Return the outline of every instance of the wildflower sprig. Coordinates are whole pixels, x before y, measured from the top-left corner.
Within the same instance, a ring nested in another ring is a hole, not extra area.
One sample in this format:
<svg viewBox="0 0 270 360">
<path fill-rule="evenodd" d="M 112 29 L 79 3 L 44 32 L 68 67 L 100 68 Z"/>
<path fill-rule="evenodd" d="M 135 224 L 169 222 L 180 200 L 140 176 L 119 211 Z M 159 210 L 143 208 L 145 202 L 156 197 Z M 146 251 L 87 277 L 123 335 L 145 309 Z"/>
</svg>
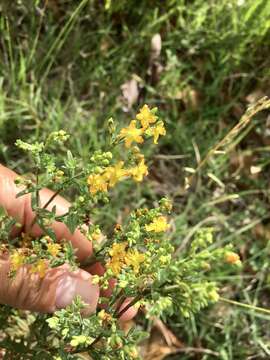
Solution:
<svg viewBox="0 0 270 360">
<path fill-rule="evenodd" d="M 136 119 L 131 121 L 128 127 L 124 128 L 120 131 L 119 138 L 124 140 L 126 148 L 130 148 L 134 142 L 140 144 L 144 142 L 144 136 L 153 136 L 154 142 L 156 145 L 160 136 L 166 134 L 166 130 L 162 121 L 158 121 L 157 108 L 149 109 L 148 105 L 144 105 L 140 110 L 140 112 L 136 115 Z"/>
<path fill-rule="evenodd" d="M 208 273 L 215 266 L 240 265 L 240 260 L 231 247 L 217 248 L 213 246 L 213 229 L 203 229 L 197 232 L 189 249 L 184 256 L 175 256 L 174 244 L 169 240 L 173 222 L 171 201 L 165 197 L 152 209 L 145 208 L 134 209 L 121 224 L 116 223 L 114 227 L 107 235 L 101 225 L 92 223 L 92 216 L 97 207 L 110 201 L 111 190 L 124 181 L 141 183 L 149 173 L 147 162 L 141 149 L 149 138 L 157 145 L 160 136 L 167 134 L 163 122 L 158 116 L 157 108 L 150 109 L 148 105 L 144 105 L 128 125 L 118 131 L 116 125 L 111 118 L 108 122 L 109 141 L 107 149 L 99 149 L 90 155 L 86 164 L 74 156 L 65 144 L 70 136 L 63 130 L 51 133 L 43 142 L 31 144 L 18 140 L 15 144 L 22 150 L 28 152 L 31 159 L 33 175 L 18 178 L 14 181 L 18 187 L 18 197 L 30 193 L 32 210 L 36 213 L 29 230 L 37 224 L 44 233 L 38 238 L 33 239 L 28 231 L 9 241 L 9 233 L 14 226 L 20 226 L 2 210 L 0 214 L 1 255 L 9 253 L 12 277 L 25 265 L 31 272 L 43 279 L 48 269 L 67 263 L 74 270 L 80 266 L 85 267 L 99 262 L 104 267 L 104 275 L 93 275 L 93 283 L 98 284 L 101 290 L 106 290 L 113 281 L 114 285 L 110 298 L 100 297 L 97 312 L 87 317 L 81 316 L 84 304 L 77 298 L 71 306 L 56 312 L 52 317 L 46 316 L 36 318 L 32 325 L 33 329 L 32 334 L 38 334 L 41 328 L 46 328 L 46 338 L 35 338 L 27 345 L 33 352 L 37 343 L 37 355 L 41 350 L 53 359 L 77 359 L 79 353 L 86 352 L 94 359 L 114 360 L 123 359 L 140 359 L 135 346 L 146 334 L 136 327 L 126 334 L 121 328 L 118 320 L 131 306 L 147 308 L 147 317 L 178 313 L 187 317 L 211 303 L 219 300 L 217 284 L 209 280 Z M 78 228 L 93 245 L 94 253 L 80 265 L 76 257 L 76 250 L 66 241 L 58 243 L 52 225 L 56 220 L 67 225 L 72 234 Z M 73 195 L 71 204 L 67 212 L 59 215 L 56 207 L 51 205 L 56 196 L 66 192 Z M 44 205 L 40 200 L 40 190 L 45 187 L 50 187 L 54 192 Z M 59 163 L 55 158 L 55 149 L 60 149 L 64 159 Z M 121 306 L 126 298 L 130 299 L 129 305 Z"/>
</svg>

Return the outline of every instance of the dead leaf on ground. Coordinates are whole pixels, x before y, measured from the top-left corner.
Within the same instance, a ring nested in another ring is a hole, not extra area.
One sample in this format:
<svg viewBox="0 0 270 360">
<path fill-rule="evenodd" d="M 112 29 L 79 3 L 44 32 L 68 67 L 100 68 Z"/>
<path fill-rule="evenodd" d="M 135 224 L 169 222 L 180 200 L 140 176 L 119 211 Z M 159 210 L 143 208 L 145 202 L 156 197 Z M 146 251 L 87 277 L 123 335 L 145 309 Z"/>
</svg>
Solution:
<svg viewBox="0 0 270 360">
<path fill-rule="evenodd" d="M 245 98 L 248 103 L 251 104 L 255 103 L 260 99 L 265 96 L 265 93 L 260 89 L 256 89 L 248 95 L 245 97 L 247 98 Z"/>
<path fill-rule="evenodd" d="M 252 233 L 255 238 L 259 238 L 269 240 L 270 238 L 270 224 L 265 225 L 261 223 L 260 223 L 253 227 L 252 232 Z"/>
<path fill-rule="evenodd" d="M 145 341 L 139 348 L 142 356 L 144 360 L 162 360 L 166 356 L 174 353 L 178 350 L 183 347 L 182 343 L 174 334 L 160 319 L 154 317 L 150 319 L 152 320 L 153 325 L 151 333 L 150 338 Z M 143 313 L 146 313 L 148 309 L 142 308 Z"/>
<path fill-rule="evenodd" d="M 232 151 L 230 158 L 230 168 L 233 173 L 232 172 L 232 177 L 235 177 L 240 174 L 244 174 L 248 177 L 252 179 L 256 179 L 259 175 L 261 173 L 262 169 L 259 165 L 257 165 L 258 160 L 256 156 L 250 152 L 246 152 L 240 151 L 236 150 L 238 151 Z"/>
<path fill-rule="evenodd" d="M 157 59 L 160 56 L 162 47 L 162 41 L 161 37 L 159 33 L 158 33 L 154 35 L 151 40 L 151 50 L 150 59 L 150 63 Z"/>
<path fill-rule="evenodd" d="M 129 111 L 136 102 L 138 101 L 139 93 L 138 81 L 134 77 L 130 80 L 129 80 L 123 84 L 121 86 L 122 93 L 125 105 L 124 104 L 123 110 L 125 111 Z"/>
<path fill-rule="evenodd" d="M 180 341 L 174 334 L 160 319 L 156 318 L 154 319 L 153 320 L 153 324 L 156 329 L 159 330 L 163 337 L 167 345 L 170 347 L 174 346 L 178 348 L 182 347 L 183 345 Z"/>
<path fill-rule="evenodd" d="M 159 33 L 156 33 L 151 39 L 150 51 L 149 62 L 147 73 L 149 75 L 151 84 L 154 85 L 159 81 L 160 75 L 164 69 L 160 61 L 160 57 L 162 48 L 162 41 L 161 37 Z"/>
<path fill-rule="evenodd" d="M 173 345 L 169 346 L 168 346 L 163 336 L 158 329 L 153 329 L 151 333 L 151 336 L 149 340 L 145 342 L 139 347 L 140 353 L 143 359 L 146 360 L 160 360 L 164 359 L 164 358 L 169 355 L 175 353 L 181 348 Z"/>
</svg>

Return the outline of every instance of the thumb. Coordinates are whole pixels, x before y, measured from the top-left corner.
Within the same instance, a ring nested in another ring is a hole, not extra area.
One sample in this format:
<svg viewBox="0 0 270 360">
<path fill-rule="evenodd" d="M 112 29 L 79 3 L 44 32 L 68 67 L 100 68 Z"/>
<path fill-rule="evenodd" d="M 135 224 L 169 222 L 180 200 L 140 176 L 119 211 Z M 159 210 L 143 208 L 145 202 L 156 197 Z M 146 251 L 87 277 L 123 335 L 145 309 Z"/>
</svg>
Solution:
<svg viewBox="0 0 270 360">
<path fill-rule="evenodd" d="M 86 308 L 82 311 L 86 314 L 90 314 L 96 310 L 99 294 L 99 290 L 97 285 L 92 284 L 91 280 L 92 276 L 88 273 L 80 269 L 72 272 L 67 264 L 54 268 L 47 269 L 45 276 L 41 278 L 38 273 L 32 273 L 29 265 L 24 265 L 17 270 L 15 277 L 10 277 L 10 260 L 7 255 L 0 257 L 0 304 L 5 304 L 22 309 L 46 313 L 50 313 L 70 305 L 76 296 L 80 296 L 82 301 L 86 303 Z"/>
</svg>

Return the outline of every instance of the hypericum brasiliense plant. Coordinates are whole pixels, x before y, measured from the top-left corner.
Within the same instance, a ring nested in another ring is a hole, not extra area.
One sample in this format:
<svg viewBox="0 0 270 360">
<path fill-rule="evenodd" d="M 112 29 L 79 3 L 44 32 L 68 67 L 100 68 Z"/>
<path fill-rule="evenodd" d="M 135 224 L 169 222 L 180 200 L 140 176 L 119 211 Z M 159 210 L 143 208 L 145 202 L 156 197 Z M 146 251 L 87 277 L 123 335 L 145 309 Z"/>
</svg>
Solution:
<svg viewBox="0 0 270 360">
<path fill-rule="evenodd" d="M 100 262 L 106 270 L 102 276 L 94 275 L 92 281 L 105 291 L 107 289 L 112 278 L 115 282 L 110 298 L 101 297 L 98 302 L 104 306 L 89 316 L 82 316 L 84 304 L 79 297 L 67 308 L 57 311 L 52 315 L 23 315 L 27 319 L 23 323 L 27 331 L 19 332 L 17 320 L 20 312 L 6 307 L 2 308 L 0 321 L 9 323 L 0 346 L 6 349 L 6 354 L 13 351 L 22 359 L 32 358 L 42 354 L 43 358 L 54 359 L 77 359 L 80 353 L 87 353 L 94 359 L 140 359 L 136 345 L 147 334 L 135 327 L 125 334 L 119 323 L 119 318 L 132 306 L 146 308 L 148 317 L 179 313 L 186 317 L 211 303 L 216 302 L 219 298 L 217 285 L 208 279 L 208 273 L 212 266 L 228 264 L 240 264 L 239 256 L 232 251 L 230 246 L 219 248 L 212 247 L 213 231 L 209 228 L 198 231 L 187 254 L 183 257 L 174 256 L 174 246 L 168 240 L 167 232 L 171 231 L 170 216 L 173 206 L 168 198 L 162 198 L 157 206 L 151 209 L 145 208 L 134 209 L 122 224 L 116 224 L 107 236 L 98 224 L 91 223 L 91 213 L 99 206 L 110 201 L 110 190 L 120 182 L 128 180 L 140 183 L 149 172 L 140 148 L 150 138 L 156 145 L 159 137 L 166 134 L 164 124 L 158 117 L 156 108 L 151 109 L 145 104 L 127 128 L 118 129 L 113 119 L 109 119 L 105 132 L 107 148 L 95 151 L 89 158 L 89 162 L 84 164 L 69 151 L 63 154 L 61 164 L 56 160 L 55 153 L 70 136 L 63 130 L 51 133 L 45 141 L 31 144 L 19 140 L 15 143 L 20 149 L 29 153 L 34 162 L 33 177 L 20 177 L 14 180 L 21 190 L 17 196 L 31 195 L 31 205 L 35 215 L 31 226 L 38 224 L 43 231 L 43 236 L 33 239 L 28 232 L 7 241 L 12 227 L 20 226 L 3 211 L 1 213 L 1 251 L 10 253 L 11 265 L 10 277 L 14 276 L 21 266 L 30 266 L 32 272 L 44 277 L 47 269 L 68 263 L 71 269 Z M 63 222 L 73 233 L 77 228 L 93 243 L 94 253 L 81 264 L 77 261 L 76 252 L 68 241 L 58 243 L 51 225 L 54 221 Z M 49 210 L 49 206 L 57 195 L 67 191 L 74 195 L 69 210 L 61 216 L 57 215 L 55 207 Z M 41 205 L 39 193 L 43 187 L 49 187 L 55 192 L 45 205 Z M 119 306 L 128 298 L 132 300 L 125 306 Z M 18 335 L 13 335 L 16 328 Z"/>
</svg>

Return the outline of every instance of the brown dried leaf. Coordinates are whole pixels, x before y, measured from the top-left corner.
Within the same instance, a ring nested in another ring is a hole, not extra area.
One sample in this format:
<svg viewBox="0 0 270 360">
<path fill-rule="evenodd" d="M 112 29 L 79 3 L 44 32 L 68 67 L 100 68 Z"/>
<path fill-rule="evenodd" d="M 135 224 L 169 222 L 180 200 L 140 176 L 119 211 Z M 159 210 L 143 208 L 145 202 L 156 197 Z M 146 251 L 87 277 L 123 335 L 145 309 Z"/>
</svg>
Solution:
<svg viewBox="0 0 270 360">
<path fill-rule="evenodd" d="M 256 102 L 261 98 L 265 96 L 265 93 L 260 89 L 256 89 L 248 95 L 246 97 L 246 101 L 251 104 L 255 103 Z"/>
<path fill-rule="evenodd" d="M 158 33 L 154 35 L 151 40 L 151 56 L 150 62 L 153 62 L 153 60 L 157 59 L 160 55 L 162 47 L 162 42 L 161 37 L 159 33 Z"/>
<path fill-rule="evenodd" d="M 178 348 L 182 347 L 183 344 L 180 341 L 174 334 L 161 320 L 157 318 L 154 318 L 152 319 L 153 323 L 153 328 L 156 328 L 160 333 L 163 337 L 166 343 L 169 347 L 174 346 L 175 346 Z"/>
<path fill-rule="evenodd" d="M 161 360 L 165 358 L 167 356 L 176 352 L 181 348 L 173 345 L 169 346 L 166 343 L 162 334 L 158 330 L 154 330 L 151 332 L 151 336 L 149 340 L 149 341 L 140 346 L 140 353 L 144 360 Z"/>
<path fill-rule="evenodd" d="M 255 238 L 260 238 L 268 240 L 270 239 L 270 225 L 264 225 L 261 223 L 260 223 L 255 226 L 254 226 L 252 230 L 252 234 L 253 234 Z"/>
<path fill-rule="evenodd" d="M 141 345 L 140 350 L 144 360 L 162 360 L 166 356 L 170 354 L 174 353 L 178 350 L 184 346 L 181 342 L 173 333 L 160 319 L 155 317 L 151 318 L 153 325 L 150 338 Z M 147 309 L 142 308 L 143 313 L 147 313 Z"/>
<path fill-rule="evenodd" d="M 132 79 L 128 81 L 121 85 L 121 88 L 125 104 L 126 104 L 124 108 L 122 109 L 125 111 L 129 111 L 132 107 L 138 100 L 139 94 L 138 81 L 133 77 Z"/>
<path fill-rule="evenodd" d="M 157 33 L 152 37 L 151 41 L 150 52 L 149 60 L 149 64 L 147 72 L 150 78 L 149 80 L 151 85 L 155 85 L 159 80 L 161 72 L 163 71 L 163 67 L 159 60 L 162 48 L 162 41 L 161 37 L 159 33 Z"/>
</svg>

